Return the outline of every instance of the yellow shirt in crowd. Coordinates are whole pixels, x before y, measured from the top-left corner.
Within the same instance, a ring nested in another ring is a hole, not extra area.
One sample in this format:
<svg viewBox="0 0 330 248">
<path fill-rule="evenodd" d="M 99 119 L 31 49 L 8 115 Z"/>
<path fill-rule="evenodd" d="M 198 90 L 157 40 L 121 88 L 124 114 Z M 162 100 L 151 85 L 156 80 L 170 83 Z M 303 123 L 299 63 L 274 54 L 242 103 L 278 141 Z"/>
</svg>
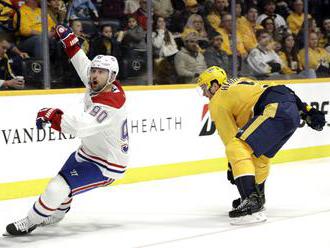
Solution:
<svg viewBox="0 0 330 248">
<path fill-rule="evenodd" d="M 225 146 L 233 138 L 234 138 L 239 128 L 243 127 L 253 115 L 253 107 L 257 102 L 261 94 L 265 91 L 266 87 L 260 82 L 247 78 L 234 78 L 236 79 L 231 79 L 221 85 L 220 89 L 216 93 L 211 99 L 209 103 L 209 109 L 212 119 L 215 123 L 218 133 Z"/>
<path fill-rule="evenodd" d="M 303 13 L 301 14 L 300 15 L 294 12 L 292 12 L 287 18 L 287 22 L 290 30 L 296 35 L 297 35 L 303 23 L 304 19 L 304 15 Z M 309 18 L 312 16 L 308 15 L 308 19 Z"/>
<path fill-rule="evenodd" d="M 0 3 L 0 22 L 5 22 L 9 20 L 14 14 L 15 13 L 14 9 L 6 6 Z M 11 4 L 10 0 L 1 0 L 4 2 L 12 6 L 12 2 Z"/>
<path fill-rule="evenodd" d="M 282 62 L 282 72 L 285 74 L 292 74 L 297 73 L 298 70 L 303 70 L 302 66 L 299 60 L 297 61 L 293 61 L 290 68 L 288 60 L 284 52 L 280 51 L 279 54 L 279 56 Z"/>
<path fill-rule="evenodd" d="M 315 49 L 313 49 L 309 47 L 309 53 L 308 51 L 309 57 L 309 69 L 312 69 L 317 70 L 320 65 L 322 65 L 328 68 L 329 67 L 330 59 L 330 54 L 323 48 L 319 47 Z M 298 54 L 298 58 L 303 67 L 305 67 L 305 49 L 301 49 Z"/>
<path fill-rule="evenodd" d="M 262 29 L 262 26 L 258 24 L 254 27 L 252 23 L 248 21 L 245 17 L 242 17 L 238 19 L 237 24 L 237 29 L 238 31 L 241 35 L 243 44 L 246 51 L 249 52 L 254 48 L 256 47 L 258 43 L 257 41 L 256 34 L 256 30 L 261 29 Z"/>
<path fill-rule="evenodd" d="M 223 40 L 221 48 L 223 50 L 229 55 L 232 55 L 231 43 L 230 34 L 227 33 L 227 31 L 221 28 L 217 28 L 216 31 L 220 33 L 222 36 Z M 241 35 L 239 31 L 236 32 L 237 46 L 237 51 L 239 56 L 245 57 L 247 56 L 247 52 L 243 44 L 242 40 L 243 40 Z"/>
<path fill-rule="evenodd" d="M 19 35 L 23 36 L 28 37 L 32 35 L 32 30 L 39 31 L 40 33 L 42 29 L 41 14 L 41 10 L 42 9 L 38 8 L 33 9 L 28 6 L 24 4 L 20 9 L 21 14 L 21 18 L 19 31 Z M 54 28 L 55 24 L 51 17 L 48 14 L 48 31 L 52 31 L 51 30 L 53 26 Z M 14 20 L 14 25 L 16 22 L 17 16 L 15 13 Z"/>
</svg>

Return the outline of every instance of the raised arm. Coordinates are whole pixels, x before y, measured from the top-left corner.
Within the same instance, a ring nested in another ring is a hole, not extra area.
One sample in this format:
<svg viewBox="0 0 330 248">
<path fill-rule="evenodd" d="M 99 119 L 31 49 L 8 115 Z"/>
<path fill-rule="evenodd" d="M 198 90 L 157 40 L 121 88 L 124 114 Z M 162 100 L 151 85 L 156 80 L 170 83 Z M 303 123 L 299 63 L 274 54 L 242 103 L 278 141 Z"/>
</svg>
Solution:
<svg viewBox="0 0 330 248">
<path fill-rule="evenodd" d="M 85 86 L 88 87 L 89 78 L 88 76 L 88 72 L 90 68 L 91 62 L 88 58 L 84 52 L 80 47 L 78 38 L 76 36 L 72 31 L 70 28 L 65 27 L 61 25 L 57 25 L 56 28 L 56 34 L 58 39 L 60 39 L 64 47 L 64 49 L 66 53 L 70 59 L 74 67 Z"/>
</svg>

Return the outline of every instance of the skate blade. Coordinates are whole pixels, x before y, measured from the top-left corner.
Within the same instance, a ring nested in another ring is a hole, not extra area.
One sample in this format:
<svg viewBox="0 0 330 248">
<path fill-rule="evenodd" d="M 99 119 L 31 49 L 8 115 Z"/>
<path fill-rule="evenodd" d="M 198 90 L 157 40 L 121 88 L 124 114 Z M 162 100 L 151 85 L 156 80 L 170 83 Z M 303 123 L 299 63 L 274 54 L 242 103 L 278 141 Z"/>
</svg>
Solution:
<svg viewBox="0 0 330 248">
<path fill-rule="evenodd" d="M 231 218 L 230 224 L 233 225 L 239 226 L 241 225 L 245 225 L 261 223 L 265 222 L 267 219 L 267 217 L 264 212 L 258 212 L 251 215 L 248 215 L 236 218 Z"/>
</svg>

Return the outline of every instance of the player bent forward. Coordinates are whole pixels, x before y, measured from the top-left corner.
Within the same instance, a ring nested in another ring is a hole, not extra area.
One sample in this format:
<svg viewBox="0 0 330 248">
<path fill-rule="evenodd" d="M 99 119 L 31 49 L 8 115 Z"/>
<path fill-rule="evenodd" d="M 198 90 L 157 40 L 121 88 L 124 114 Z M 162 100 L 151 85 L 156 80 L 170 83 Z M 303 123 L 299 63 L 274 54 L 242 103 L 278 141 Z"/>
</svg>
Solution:
<svg viewBox="0 0 330 248">
<path fill-rule="evenodd" d="M 311 128 L 321 131 L 325 123 L 325 118 L 323 113 L 301 101 L 293 91 L 284 85 L 268 86 L 248 78 L 235 78 L 227 80 L 226 72 L 221 68 L 214 66 L 209 68 L 200 75 L 197 81 L 203 92 L 203 95 L 209 98 L 209 109 L 212 119 L 225 146 L 227 158 L 232 169 L 228 171 L 228 179 L 237 186 L 241 198 L 233 200 L 233 209 L 228 213 L 232 224 L 241 224 L 261 222 L 265 221 L 266 217 L 262 211 L 265 202 L 264 185 L 269 173 L 270 161 L 293 134 L 298 127 L 302 118 Z"/>
<path fill-rule="evenodd" d="M 47 108 L 41 109 L 38 113 L 36 123 L 38 129 L 43 128 L 46 123 L 50 123 L 53 129 L 81 138 L 81 145 L 76 152 L 72 153 L 56 177 L 51 179 L 45 191 L 40 196 L 28 213 L 27 217 L 23 219 L 10 224 L 6 227 L 7 235 L 23 235 L 29 233 L 39 226 L 56 223 L 62 220 L 65 214 L 69 211 L 73 196 L 101 186 L 107 186 L 124 175 L 128 161 L 128 142 L 127 121 L 125 93 L 116 78 L 119 70 L 117 59 L 112 56 L 98 55 L 91 62 L 79 47 L 77 37 L 68 29 L 63 26 L 56 26 L 56 32 L 64 46 L 67 54 L 87 89 L 84 101 L 84 111 L 73 113 L 64 113 L 59 109 Z"/>
</svg>

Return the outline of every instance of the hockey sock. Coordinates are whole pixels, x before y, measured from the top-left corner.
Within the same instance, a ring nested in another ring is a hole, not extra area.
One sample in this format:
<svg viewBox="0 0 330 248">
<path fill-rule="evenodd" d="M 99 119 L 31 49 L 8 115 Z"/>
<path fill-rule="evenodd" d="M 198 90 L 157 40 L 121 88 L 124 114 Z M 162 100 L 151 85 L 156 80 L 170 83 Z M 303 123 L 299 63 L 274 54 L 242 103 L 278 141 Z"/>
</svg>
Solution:
<svg viewBox="0 0 330 248">
<path fill-rule="evenodd" d="M 235 179 L 235 183 L 240 194 L 242 200 L 243 200 L 252 194 L 255 190 L 255 177 L 251 175 L 247 176 L 242 176 Z"/>
<path fill-rule="evenodd" d="M 55 212 L 60 206 L 68 197 L 71 191 L 69 186 L 63 178 L 59 174 L 57 176 L 50 180 L 49 184 L 48 184 L 44 193 L 40 195 L 39 199 L 35 202 L 32 208 L 28 214 L 29 219 L 35 224 L 39 224 L 45 220 L 48 217 L 55 213 Z"/>
</svg>

